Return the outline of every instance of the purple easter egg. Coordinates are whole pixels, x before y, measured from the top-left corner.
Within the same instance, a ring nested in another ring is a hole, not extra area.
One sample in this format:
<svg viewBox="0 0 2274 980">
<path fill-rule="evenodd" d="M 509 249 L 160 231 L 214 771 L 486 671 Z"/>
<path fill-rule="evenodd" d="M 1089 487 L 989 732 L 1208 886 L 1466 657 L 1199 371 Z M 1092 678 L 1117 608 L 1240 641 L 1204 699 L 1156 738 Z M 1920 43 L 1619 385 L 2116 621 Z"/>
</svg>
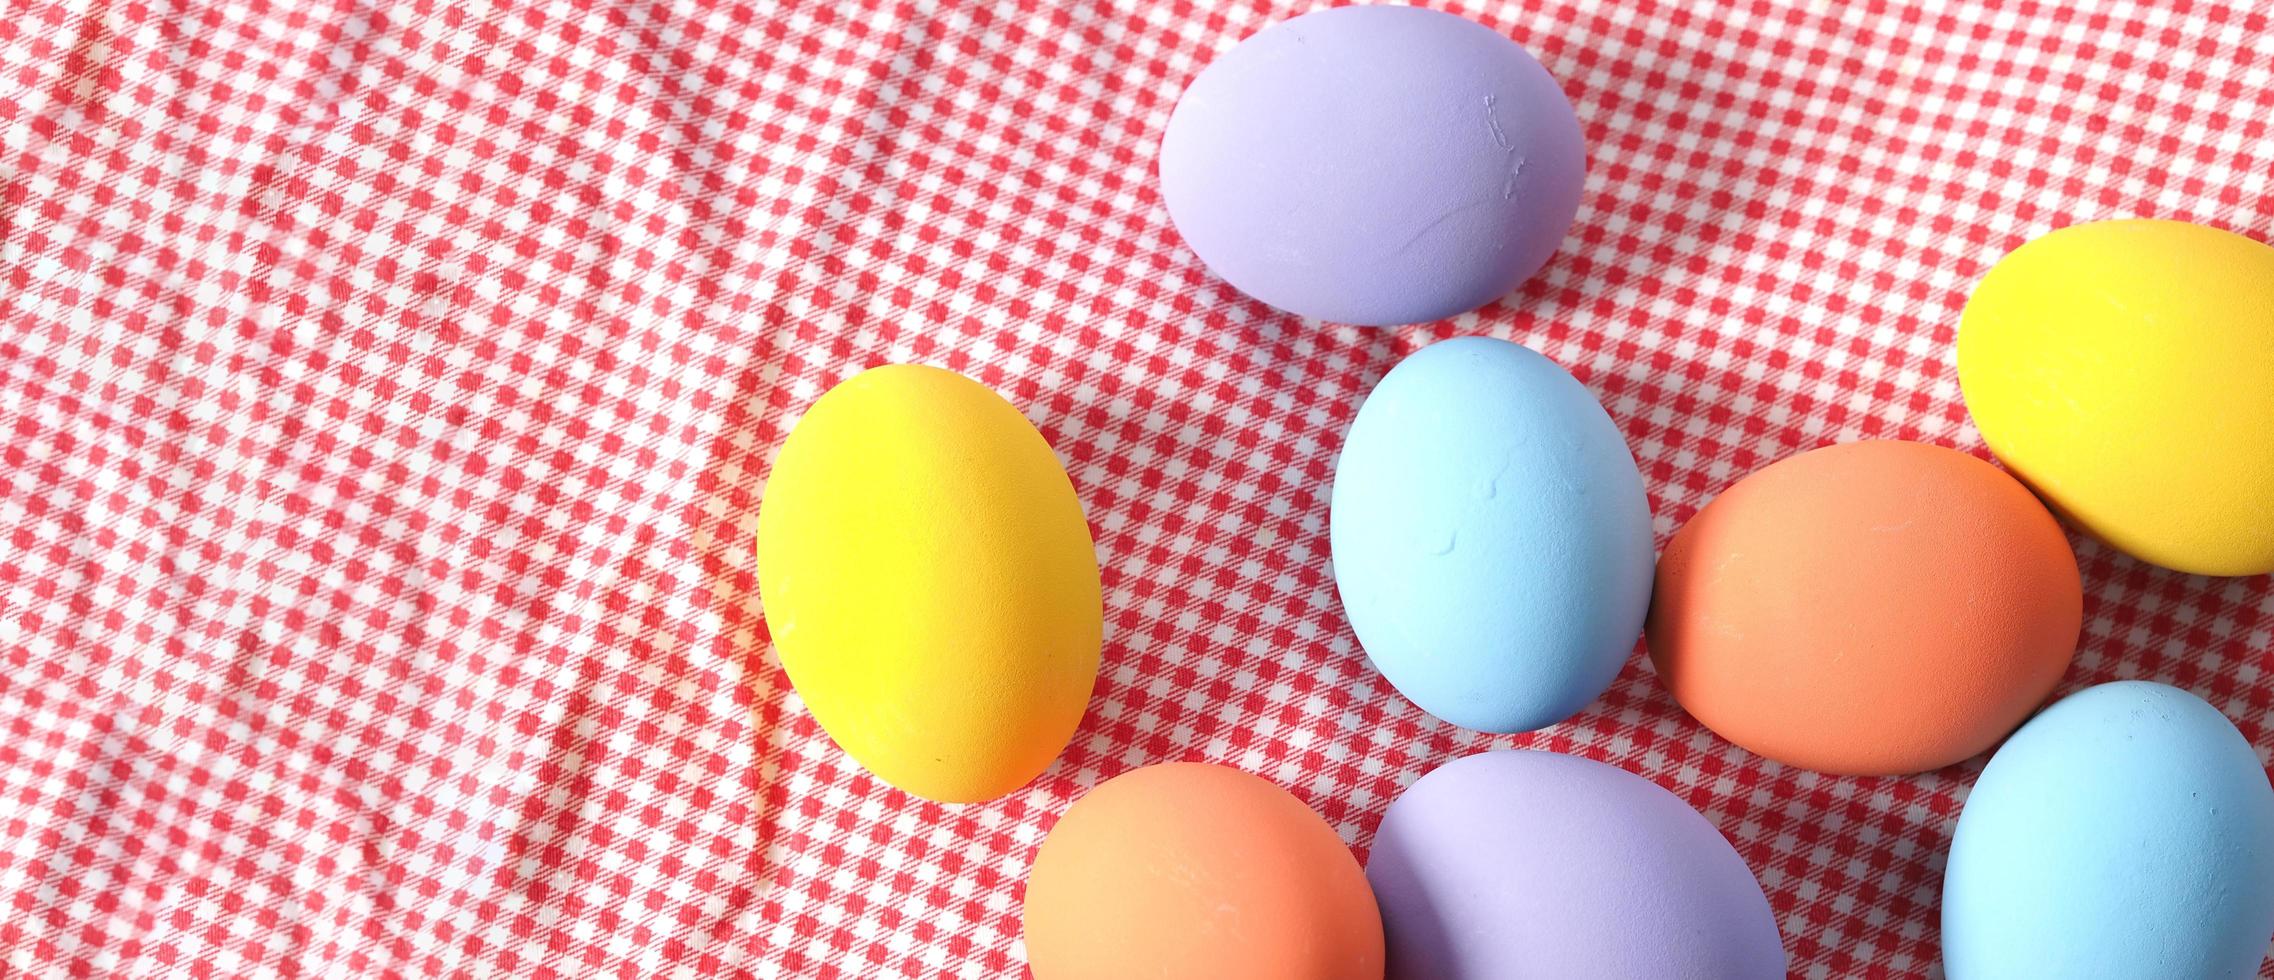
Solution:
<svg viewBox="0 0 2274 980">
<path fill-rule="evenodd" d="M 1163 139 L 1159 163 L 1164 200 L 1177 230 L 1210 269 L 1250 296 L 1296 314 L 1368 326 L 1415 323 L 1461 314 L 1491 302 L 1528 280 L 1553 254 L 1574 221 L 1584 180 L 1585 154 L 1576 115 L 1556 82 L 1534 58 L 1505 36 L 1456 15 L 1410 7 L 1352 6 L 1314 12 L 1268 27 L 1221 55 L 1192 82 L 1177 105 Z"/>
<path fill-rule="evenodd" d="M 1552 978 L 1693 978 L 1724 980 L 1785 977 L 1786 958 L 1772 910 L 1760 886 L 1738 853 L 1706 819 L 1666 789 L 1617 767 L 1549 752 L 1510 750 L 1473 755 L 1441 766 L 1412 785 L 1390 806 L 1376 835 L 1367 869 L 1384 921 L 1390 977 L 1438 980 Z"/>
</svg>

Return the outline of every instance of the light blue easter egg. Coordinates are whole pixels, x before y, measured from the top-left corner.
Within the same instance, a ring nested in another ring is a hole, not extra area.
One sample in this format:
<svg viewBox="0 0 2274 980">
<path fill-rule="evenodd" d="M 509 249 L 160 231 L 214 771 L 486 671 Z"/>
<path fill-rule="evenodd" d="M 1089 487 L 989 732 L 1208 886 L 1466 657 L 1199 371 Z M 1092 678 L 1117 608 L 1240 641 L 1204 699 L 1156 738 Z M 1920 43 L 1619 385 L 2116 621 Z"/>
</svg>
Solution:
<svg viewBox="0 0 2274 980">
<path fill-rule="evenodd" d="M 1648 606 L 1653 573 L 1651 514 L 1641 475 L 1613 421 L 1589 391 L 1552 361 L 1520 344 L 1468 336 L 1438 343 L 1412 354 L 1386 374 L 1357 413 L 1337 466 L 1329 516 L 1334 573 L 1346 613 L 1366 654 L 1396 689 L 1432 715 L 1466 728 L 1503 733 L 1539 729 L 1569 717 L 1608 688 L 1636 644 Z"/>
<path fill-rule="evenodd" d="M 1948 980 L 2168 978 L 2255 978 L 2274 934 L 2274 789 L 2253 747 L 2218 710 L 2191 694 L 2157 682 L 2127 681 L 2094 686 L 2065 698 L 2032 719 L 1998 749 L 1963 806 L 1944 879 L 1941 932 Z"/>
</svg>

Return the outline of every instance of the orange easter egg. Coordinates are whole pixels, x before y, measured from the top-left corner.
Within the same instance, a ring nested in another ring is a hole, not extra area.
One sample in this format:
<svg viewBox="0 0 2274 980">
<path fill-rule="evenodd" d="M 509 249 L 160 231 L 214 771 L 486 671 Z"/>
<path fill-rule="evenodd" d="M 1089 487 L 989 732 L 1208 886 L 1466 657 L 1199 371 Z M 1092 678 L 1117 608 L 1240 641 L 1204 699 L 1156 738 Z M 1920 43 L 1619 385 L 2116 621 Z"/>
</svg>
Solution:
<svg viewBox="0 0 2274 980">
<path fill-rule="evenodd" d="M 1990 464 L 1954 450 L 1908 442 L 1872 441 L 1827 447 L 1784 459 L 1739 481 L 1694 516 L 1669 544 L 1659 564 L 1646 641 L 1662 681 L 1681 705 L 1712 731 L 1758 754 L 1800 767 L 1838 774 L 1883 775 L 1929 771 L 1991 749 L 2047 697 L 2072 659 L 2081 626 L 2083 596 L 2074 556 L 2056 520 L 2021 484 Z"/>
<path fill-rule="evenodd" d="M 1383 931 L 1376 903 L 1359 865 L 1333 829 L 1294 796 L 1263 778 L 1224 766 L 1172 762 L 1133 770 L 1096 787 L 1072 805 L 1044 839 L 1029 875 L 1025 900 L 1025 944 L 1036 980 L 1108 980 L 1112 978 L 1237 977 L 1258 980 L 1381 980 L 1384 968 Z"/>
</svg>

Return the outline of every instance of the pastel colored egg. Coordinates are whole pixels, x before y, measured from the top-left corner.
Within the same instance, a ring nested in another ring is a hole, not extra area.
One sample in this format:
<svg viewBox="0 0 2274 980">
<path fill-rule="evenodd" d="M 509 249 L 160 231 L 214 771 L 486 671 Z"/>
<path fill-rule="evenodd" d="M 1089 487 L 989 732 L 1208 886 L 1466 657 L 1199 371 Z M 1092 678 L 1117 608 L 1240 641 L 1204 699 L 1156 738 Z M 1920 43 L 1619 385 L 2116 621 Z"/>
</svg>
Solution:
<svg viewBox="0 0 2274 980">
<path fill-rule="evenodd" d="M 2173 569 L 2208 575 L 2251 575 L 2274 571 L 2274 248 L 2232 232 L 2175 221 L 2117 220 L 2072 226 L 2033 240 L 1997 263 L 1965 304 L 1957 339 L 1958 373 L 1967 407 L 1994 454 L 2069 522 L 2136 558 Z"/>
<path fill-rule="evenodd" d="M 1874 441 L 1831 446 L 1789 457 L 1742 479 L 1697 513 L 1669 544 L 1660 562 L 1646 640 L 1661 679 L 1678 702 L 1706 727 L 1755 753 L 1797 766 L 1830 773 L 1888 775 L 1932 770 L 1986 751 L 2044 701 L 2073 657 L 2082 619 L 2082 590 L 2074 557 L 2057 522 L 2021 485 L 1990 464 L 1951 449 L 1906 442 Z"/>
<path fill-rule="evenodd" d="M 757 531 L 759 585 L 771 636 L 789 678 L 817 722 L 851 757 L 882 780 L 913 795 L 944 802 L 980 801 L 1014 791 L 1044 770 L 1064 748 L 1083 714 L 1100 662 L 1102 604 L 1094 547 L 1073 487 L 1047 442 L 1018 410 L 985 386 L 948 370 L 894 364 L 862 372 L 831 389 L 805 413 L 781 449 L 761 501 Z"/>
<path fill-rule="evenodd" d="M 2274 934 L 2274 792 L 2257 751 L 2218 710 L 2190 693 L 2159 683 L 2128 681 L 2093 686 L 2065 698 L 2031 720 L 1996 752 L 1964 803 L 1945 872 L 1941 921 L 1945 973 L 1949 980 L 2055 977 L 2089 980 L 2257 977 Z"/>
<path fill-rule="evenodd" d="M 1588 390 L 1550 360 L 1518 344 L 1469 336 L 1441 342 L 1409 355 L 1380 381 L 1358 411 L 1336 467 L 1329 515 L 1334 577 L 1351 626 L 1369 658 L 1394 687 L 1422 709 L 1453 724 L 1490 732 L 1524 732 L 1560 722 L 1600 695 L 1633 652 L 1649 602 L 1653 548 L 1648 499 L 1635 463 L 1612 420 Z"/>
<path fill-rule="evenodd" d="M 1453 14 L 1400 6 L 1351 6 L 1316 11 L 1270 26 L 1221 55 L 1193 80 L 1174 110 L 1161 144 L 1159 166 L 1163 199 L 1176 229 L 1209 268 L 1243 292 L 1280 309 L 1333 321 L 1377 325 L 1430 321 L 1477 309 L 1523 284 L 1555 253 L 1578 211 L 1586 162 L 1579 124 L 1559 85 L 1533 57 L 1504 35 Z"/>
<path fill-rule="evenodd" d="M 1786 958 L 1771 906 L 1743 858 L 1706 819 L 1670 792 L 1626 770 L 1580 758 L 1539 751 L 1493 751 L 1452 761 L 1423 776 L 1387 808 L 1366 867 L 1384 918 L 1389 976 L 1401 980 L 1565 980 L 1569 978 L 1695 978 L 1699 980 L 1749 980 L 1785 977 Z"/>
<path fill-rule="evenodd" d="M 1297 798 L 1261 777 L 1214 764 L 1168 763 L 1133 770 L 1097 786 L 1070 807 L 1041 844 L 1028 879 L 1024 905 L 1024 940 L 1036 980 L 1117 980 L 1121 978 L 1218 977 L 1251 980 L 1380 980 L 1383 968 L 1382 925 L 1360 866 L 1334 830 Z"/>
</svg>

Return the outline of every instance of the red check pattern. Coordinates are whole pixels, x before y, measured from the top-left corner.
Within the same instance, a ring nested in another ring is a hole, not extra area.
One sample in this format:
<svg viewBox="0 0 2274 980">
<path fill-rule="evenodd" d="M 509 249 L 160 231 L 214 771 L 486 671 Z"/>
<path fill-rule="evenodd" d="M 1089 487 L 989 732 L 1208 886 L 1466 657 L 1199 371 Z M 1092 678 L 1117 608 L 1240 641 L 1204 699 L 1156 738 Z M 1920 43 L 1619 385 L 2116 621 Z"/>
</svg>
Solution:
<svg viewBox="0 0 2274 980">
<path fill-rule="evenodd" d="M 1834 441 L 1895 436 L 1982 450 L 1957 394 L 1950 347 L 1963 294 L 1993 260 L 2031 236 L 2081 219 L 2152 214 L 2274 234 L 2274 29 L 2268 9 L 2215 4 L 1447 3 L 1524 42 L 1567 86 L 1591 141 L 1589 189 L 1576 231 L 1542 277 L 1509 300 L 1454 322 L 1385 332 L 1299 322 L 1236 296 L 1178 244 L 1154 187 L 1154 146 L 1180 90 L 1214 53 L 1303 4 L 1122 0 L 558 0 L 376 4 L 328 0 L 22 0 L 0 22 L 0 974 L 30 976 L 998 976 L 1018 973 L 1021 879 L 1041 835 L 1075 795 L 1126 768 L 1171 758 L 1230 762 L 1291 786 L 1362 852 L 1388 800 L 1431 766 L 1490 745 L 1529 744 L 1616 762 L 1676 790 L 1732 838 L 1769 891 L 1800 977 L 1922 976 L 1933 970 L 1941 857 L 1976 763 L 1913 779 L 1834 779 L 1755 759 L 1689 722 L 1637 660 L 1603 699 L 1566 725 L 1526 738 L 1485 738 L 1426 719 L 1367 668 L 1340 614 L 1327 564 L 1325 491 L 1341 434 L 1367 388 L 1403 354 L 1443 336 L 1484 332 L 1533 344 L 1591 385 L 1627 434 L 1652 489 L 1661 540 L 1723 486 L 1779 456 Z M 916 360 L 969 372 L 1025 408 L 1063 455 L 1093 523 L 1108 589 L 1106 662 L 1086 722 L 1060 763 L 1022 793 L 968 808 L 912 801 L 850 765 L 801 709 L 768 647 L 748 545 L 769 458 L 804 405 L 862 366 Z M 2083 543 L 2089 623 L 2066 689 L 2119 677 L 2159 678 L 2202 694 L 2274 750 L 2274 588 L 2154 570 Z"/>
</svg>

